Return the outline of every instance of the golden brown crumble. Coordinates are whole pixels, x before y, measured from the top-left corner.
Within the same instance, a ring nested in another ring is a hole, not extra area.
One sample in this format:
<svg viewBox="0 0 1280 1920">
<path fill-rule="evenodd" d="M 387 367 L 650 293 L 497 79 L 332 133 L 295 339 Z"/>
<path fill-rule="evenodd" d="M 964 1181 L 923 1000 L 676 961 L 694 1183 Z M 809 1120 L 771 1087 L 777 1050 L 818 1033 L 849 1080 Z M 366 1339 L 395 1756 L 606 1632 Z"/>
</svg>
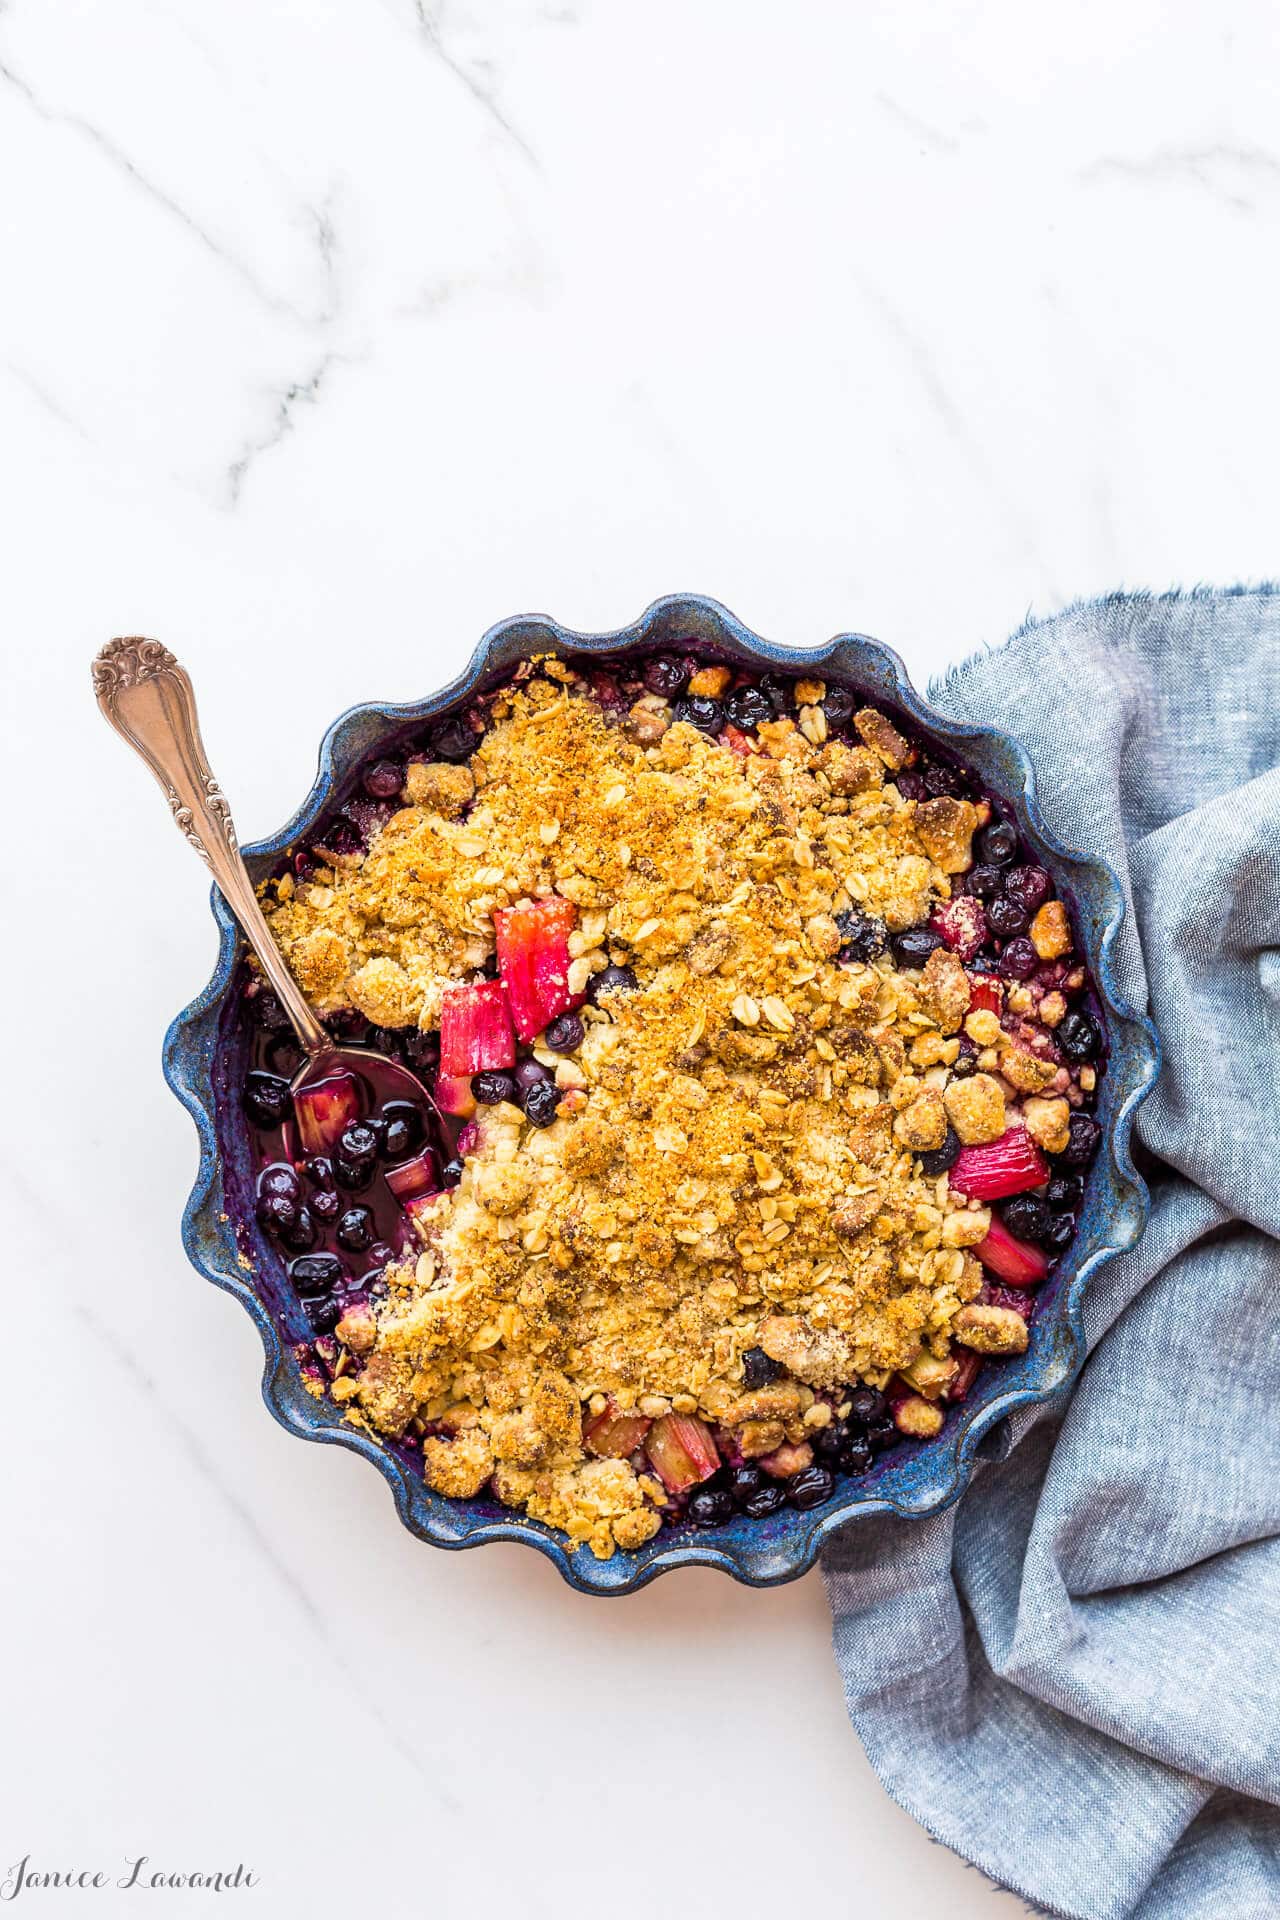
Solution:
<svg viewBox="0 0 1280 1920">
<path fill-rule="evenodd" d="M 618 725 L 556 665 L 501 697 L 469 767 L 412 763 L 402 806 L 362 855 L 335 857 L 316 876 L 265 890 L 270 928 L 301 985 L 323 1014 L 349 1004 L 381 1026 L 437 1025 L 443 989 L 474 978 L 494 947 L 494 910 L 555 892 L 576 906 L 570 990 L 610 962 L 633 968 L 639 987 L 582 1010 L 587 1037 L 571 1060 L 537 1049 L 563 1091 L 556 1123 L 537 1131 L 514 1104 L 481 1108 L 460 1182 L 427 1209 L 420 1257 L 389 1272 L 390 1294 L 338 1332 L 363 1359 L 348 1414 L 385 1436 L 424 1431 L 425 1476 L 441 1492 L 467 1497 L 485 1486 L 603 1556 L 651 1537 L 667 1498 L 656 1477 L 583 1449 L 583 1421 L 604 1411 L 691 1414 L 735 1431 L 745 1458 L 781 1457 L 831 1414 L 814 1393 L 859 1379 L 881 1387 L 902 1370 L 918 1391 L 902 1430 L 931 1434 L 957 1316 L 970 1347 L 1003 1352 L 1015 1329 L 974 1306 L 982 1275 L 971 1253 L 991 1216 L 917 1164 L 954 1127 L 964 1142 L 999 1138 L 1017 1092 L 1043 1093 L 1050 1063 L 1009 1044 L 994 1015 L 969 1011 L 970 981 L 955 955 L 939 947 L 921 972 L 897 971 L 890 959 L 840 966 L 838 914 L 857 907 L 898 931 L 921 924 L 969 860 L 978 813 L 968 800 L 907 801 L 892 780 L 911 750 L 887 717 L 867 708 L 855 717 L 861 747 L 805 733 L 801 714 L 759 726 L 760 751 L 730 751 L 646 698 Z M 784 1363 L 794 1378 L 745 1393 L 742 1356 L 756 1347 Z M 999 1055 L 999 1072 L 951 1079 L 963 1032 Z M 1067 1103 L 1036 1098 L 1027 1115 L 1046 1144 L 1063 1134 Z"/>
</svg>

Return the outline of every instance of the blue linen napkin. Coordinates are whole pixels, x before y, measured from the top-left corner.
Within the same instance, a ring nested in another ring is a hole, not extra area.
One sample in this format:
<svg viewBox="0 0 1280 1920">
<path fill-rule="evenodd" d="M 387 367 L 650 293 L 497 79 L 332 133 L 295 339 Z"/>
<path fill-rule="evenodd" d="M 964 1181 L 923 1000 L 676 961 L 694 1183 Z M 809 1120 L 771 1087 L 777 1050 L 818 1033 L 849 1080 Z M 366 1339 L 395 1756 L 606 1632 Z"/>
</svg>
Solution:
<svg viewBox="0 0 1280 1920">
<path fill-rule="evenodd" d="M 1040 1910 L 1078 1920 L 1278 1920 L 1280 1893 L 1280 590 L 1109 597 L 1024 629 L 1002 648 L 958 667 L 931 696 L 949 715 L 999 725 L 1029 749 L 1047 822 L 1064 841 L 1109 859 L 1132 903 L 1118 950 L 1120 986 L 1155 1018 L 1165 1056 L 1160 1082 L 1137 1116 L 1137 1139 L 1153 1158 L 1151 1223 L 1137 1246 L 1105 1267 L 1085 1297 L 1088 1363 L 1066 1407 L 1026 1410 L 990 1437 L 971 1487 L 957 1507 L 923 1523 L 880 1517 L 845 1528 L 823 1556 L 850 1716 L 885 1787 L 931 1834 Z"/>
</svg>

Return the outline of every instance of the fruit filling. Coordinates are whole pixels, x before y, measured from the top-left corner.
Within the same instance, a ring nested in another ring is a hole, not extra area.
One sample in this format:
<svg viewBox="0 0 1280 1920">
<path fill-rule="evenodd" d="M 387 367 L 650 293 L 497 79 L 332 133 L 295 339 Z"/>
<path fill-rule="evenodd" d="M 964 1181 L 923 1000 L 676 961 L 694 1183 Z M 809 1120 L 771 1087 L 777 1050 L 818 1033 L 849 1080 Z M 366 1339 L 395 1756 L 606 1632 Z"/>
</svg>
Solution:
<svg viewBox="0 0 1280 1920">
<path fill-rule="evenodd" d="M 257 1222 L 286 1279 L 284 1316 L 305 1384 L 415 1467 L 441 1496 L 518 1507 L 600 1556 L 639 1547 L 666 1526 L 710 1527 L 825 1506 L 843 1477 L 881 1473 L 899 1450 L 931 1441 L 1035 1335 L 1037 1305 L 1071 1243 L 1101 1129 L 1094 1113 L 1106 1038 L 1066 905 L 1000 801 L 935 745 L 833 681 L 739 670 L 681 648 L 607 664 L 540 658 L 429 732 L 385 743 L 337 808 L 260 893 L 273 934 L 301 986 L 339 1040 L 372 1048 L 370 1071 L 290 1092 L 299 1059 L 275 997 L 248 975 L 243 1000 L 252 1035 L 242 1101 L 258 1150 Z M 412 1069 L 424 1098 L 378 1086 L 377 1055 Z"/>
</svg>

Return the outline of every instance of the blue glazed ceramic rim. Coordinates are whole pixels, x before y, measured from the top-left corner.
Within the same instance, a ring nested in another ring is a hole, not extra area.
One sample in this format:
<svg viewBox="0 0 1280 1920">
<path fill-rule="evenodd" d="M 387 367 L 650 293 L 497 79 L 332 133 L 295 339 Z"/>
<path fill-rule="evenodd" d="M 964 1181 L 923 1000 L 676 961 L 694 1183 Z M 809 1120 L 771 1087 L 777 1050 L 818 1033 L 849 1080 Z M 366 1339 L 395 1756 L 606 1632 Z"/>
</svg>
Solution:
<svg viewBox="0 0 1280 1920">
<path fill-rule="evenodd" d="M 1027 1353 L 980 1378 L 974 1398 L 952 1411 L 942 1435 L 925 1446 L 892 1452 L 861 1480 L 841 1480 L 830 1502 L 806 1514 L 788 1509 L 760 1523 L 741 1516 L 711 1534 L 666 1529 L 644 1547 L 600 1562 L 539 1523 L 486 1502 L 456 1503 L 435 1494 L 398 1457 L 343 1421 L 336 1406 L 307 1394 L 291 1352 L 252 1279 L 272 1260 L 230 1175 L 232 1153 L 219 1145 L 219 1119 L 233 1112 L 219 1058 L 242 942 L 217 889 L 211 901 L 221 943 L 209 986 L 173 1021 L 164 1043 L 164 1077 L 196 1123 L 201 1161 L 182 1222 L 183 1243 L 196 1270 L 239 1300 L 257 1325 L 265 1353 L 263 1395 L 272 1413 L 292 1434 L 359 1452 L 384 1474 L 404 1526 L 433 1545 L 456 1550 L 501 1541 L 524 1543 L 546 1556 L 578 1591 L 603 1594 L 632 1592 L 673 1568 L 714 1567 L 751 1586 L 770 1586 L 796 1578 L 813 1565 L 823 1541 L 841 1526 L 873 1512 L 923 1519 L 954 1503 L 970 1479 L 983 1436 L 1008 1415 L 1066 1393 L 1085 1358 L 1081 1305 L 1086 1286 L 1105 1263 L 1135 1243 L 1146 1223 L 1150 1198 L 1130 1156 L 1133 1116 L 1157 1078 L 1160 1050 L 1153 1025 L 1122 1000 L 1116 981 L 1115 945 L 1126 907 L 1120 883 L 1108 864 L 1065 847 L 1047 830 L 1037 803 L 1034 769 L 1018 742 L 994 729 L 955 722 L 935 712 L 914 689 L 898 656 L 868 637 L 846 633 L 815 649 L 795 649 L 762 640 L 715 601 L 679 594 L 655 601 L 634 625 L 609 634 L 577 634 L 540 615 L 503 620 L 486 633 L 465 670 L 445 689 L 413 704 L 362 704 L 335 720 L 322 741 L 317 779 L 304 803 L 284 829 L 244 850 L 254 879 L 265 877 L 280 854 L 306 835 L 357 765 L 380 740 L 451 711 L 534 652 L 613 657 L 687 642 L 728 662 L 840 678 L 876 703 L 887 703 L 954 751 L 1015 811 L 1020 827 L 1069 900 L 1107 1017 L 1110 1053 L 1098 1111 L 1105 1129 L 1070 1258 L 1047 1283 Z"/>
</svg>

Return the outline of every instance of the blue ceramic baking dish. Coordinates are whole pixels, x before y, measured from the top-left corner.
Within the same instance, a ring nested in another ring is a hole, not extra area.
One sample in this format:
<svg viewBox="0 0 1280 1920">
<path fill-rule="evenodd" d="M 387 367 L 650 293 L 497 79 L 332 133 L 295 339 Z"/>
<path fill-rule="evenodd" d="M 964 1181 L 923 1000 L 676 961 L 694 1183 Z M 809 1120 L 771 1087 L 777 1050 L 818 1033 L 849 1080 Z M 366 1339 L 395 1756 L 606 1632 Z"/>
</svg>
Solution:
<svg viewBox="0 0 1280 1920">
<path fill-rule="evenodd" d="M 709 1566 L 757 1587 L 793 1580 L 812 1566 L 824 1537 L 867 1513 L 892 1511 L 909 1518 L 934 1514 L 957 1498 L 968 1481 L 981 1437 L 1012 1411 L 1062 1392 L 1073 1381 L 1084 1356 L 1080 1302 L 1087 1282 L 1103 1263 L 1134 1243 L 1145 1225 L 1149 1197 L 1129 1154 L 1133 1115 L 1159 1071 L 1155 1030 L 1117 997 L 1111 952 L 1125 903 L 1110 867 L 1059 845 L 1043 825 L 1028 756 L 1010 736 L 942 718 L 919 697 L 894 653 L 867 637 L 848 634 L 803 651 L 762 640 L 711 599 L 680 595 L 657 600 L 631 627 L 599 636 L 569 632 L 544 616 L 508 618 L 486 633 L 465 671 L 445 689 L 410 705 L 363 704 L 338 718 L 323 739 L 316 783 L 293 819 L 275 835 L 245 850 L 255 881 L 308 832 L 354 771 L 384 739 L 451 712 L 534 652 L 612 658 L 684 643 L 713 657 L 758 669 L 780 668 L 844 682 L 870 702 L 896 710 L 948 746 L 1012 806 L 1024 835 L 1070 902 L 1106 1014 L 1110 1050 L 1098 1113 L 1105 1139 L 1092 1169 L 1076 1239 L 1041 1294 L 1026 1355 L 982 1372 L 969 1400 L 950 1411 L 943 1433 L 928 1445 L 891 1450 L 860 1480 L 841 1479 L 828 1503 L 808 1513 L 787 1509 L 762 1522 L 741 1516 L 711 1532 L 667 1528 L 643 1548 L 601 1562 L 540 1524 L 489 1501 L 451 1502 L 434 1493 L 403 1459 L 343 1422 L 338 1408 L 305 1392 L 293 1357 L 281 1263 L 254 1223 L 249 1141 L 235 1093 L 243 1074 L 244 1043 L 234 989 L 243 944 L 218 891 L 211 901 L 221 940 L 212 980 L 170 1027 L 164 1046 L 165 1077 L 197 1124 L 200 1168 L 183 1217 L 183 1240 L 194 1267 L 241 1302 L 258 1327 L 265 1351 L 263 1394 L 273 1414 L 292 1433 L 362 1453 L 389 1482 L 401 1521 L 420 1539 L 447 1549 L 516 1540 L 546 1555 L 573 1586 L 588 1593 L 626 1593 L 679 1566 Z"/>
</svg>

